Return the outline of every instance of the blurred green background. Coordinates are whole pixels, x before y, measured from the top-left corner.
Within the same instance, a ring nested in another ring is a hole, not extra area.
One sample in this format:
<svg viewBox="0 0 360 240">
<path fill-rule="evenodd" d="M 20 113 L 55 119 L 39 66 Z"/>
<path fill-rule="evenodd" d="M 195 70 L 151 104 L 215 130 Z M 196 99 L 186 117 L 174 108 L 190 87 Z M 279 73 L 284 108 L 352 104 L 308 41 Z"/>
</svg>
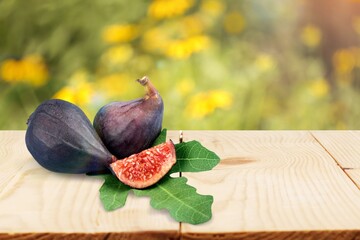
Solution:
<svg viewBox="0 0 360 240">
<path fill-rule="evenodd" d="M 125 101 L 144 96 L 145 91 L 135 80 L 145 75 L 149 76 L 162 95 L 165 105 L 163 127 L 170 129 L 359 129 L 360 122 L 360 0 L 280 0 L 276 1 L 248 0 L 156 0 L 152 1 L 100 0 L 85 1 L 75 0 L 0 0 L 0 129 L 26 129 L 26 119 L 42 101 L 52 98 L 63 98 L 80 106 L 92 121 L 98 109 L 108 102 L 118 100 Z"/>
</svg>

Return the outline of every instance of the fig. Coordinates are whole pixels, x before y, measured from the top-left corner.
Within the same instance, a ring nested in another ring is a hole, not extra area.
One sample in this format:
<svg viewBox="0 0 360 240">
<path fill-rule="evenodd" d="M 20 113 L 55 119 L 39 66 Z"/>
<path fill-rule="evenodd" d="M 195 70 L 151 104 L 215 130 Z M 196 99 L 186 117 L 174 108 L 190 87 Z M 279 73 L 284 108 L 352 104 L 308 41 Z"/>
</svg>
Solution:
<svg viewBox="0 0 360 240">
<path fill-rule="evenodd" d="M 114 175 L 116 175 L 119 180 L 125 184 L 131 187 L 140 189 L 148 187 L 154 184 L 160 180 L 171 168 L 176 162 L 176 157 L 175 148 L 173 142 L 170 140 L 166 142 L 145 150 L 139 153 L 130 156 L 124 159 L 115 161 L 109 165 Z"/>
<path fill-rule="evenodd" d="M 25 138 L 27 148 L 36 161 L 43 167 L 51 171 L 63 173 L 89 173 L 104 172 L 108 171 L 109 164 L 117 160 L 106 148 L 97 134 L 90 121 L 79 107 L 69 102 L 56 99 L 51 99 L 40 104 L 37 108 L 31 115 L 27 123 L 28 125 Z"/>
<path fill-rule="evenodd" d="M 94 119 L 94 127 L 108 150 L 119 159 L 121 159 L 151 147 L 153 142 L 160 133 L 162 128 L 163 112 L 164 108 L 163 101 L 159 93 L 150 81 L 146 76 L 137 80 L 140 84 L 146 87 L 146 95 L 142 98 L 124 102 L 117 101 L 108 104 L 104 106 L 99 110 Z"/>
</svg>

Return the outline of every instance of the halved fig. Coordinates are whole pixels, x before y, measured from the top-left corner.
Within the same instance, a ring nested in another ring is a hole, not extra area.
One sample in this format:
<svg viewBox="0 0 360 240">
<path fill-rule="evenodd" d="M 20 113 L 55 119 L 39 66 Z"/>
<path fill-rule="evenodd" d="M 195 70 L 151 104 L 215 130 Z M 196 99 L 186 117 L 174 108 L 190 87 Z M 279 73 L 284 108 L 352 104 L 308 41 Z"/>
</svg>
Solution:
<svg viewBox="0 0 360 240">
<path fill-rule="evenodd" d="M 139 153 L 130 156 L 121 160 L 118 160 L 109 165 L 113 172 L 121 182 L 134 188 L 138 188 L 139 189 L 148 187 L 158 182 L 171 168 L 176 162 L 176 157 L 174 144 L 170 140 L 166 142 L 145 150 Z"/>
</svg>

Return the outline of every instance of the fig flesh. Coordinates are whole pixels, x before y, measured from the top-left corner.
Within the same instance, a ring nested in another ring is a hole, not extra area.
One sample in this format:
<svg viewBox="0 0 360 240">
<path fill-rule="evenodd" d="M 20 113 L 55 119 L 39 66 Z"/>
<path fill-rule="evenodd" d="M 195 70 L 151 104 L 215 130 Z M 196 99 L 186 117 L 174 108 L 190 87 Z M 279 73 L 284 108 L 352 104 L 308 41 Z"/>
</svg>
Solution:
<svg viewBox="0 0 360 240">
<path fill-rule="evenodd" d="M 125 102 L 113 102 L 101 108 L 96 115 L 94 121 L 94 127 L 108 150 L 119 159 L 127 157 L 150 147 L 158 135 L 159 135 L 162 128 L 163 113 L 164 107 L 162 98 L 158 92 L 147 77 L 138 80 L 139 83 L 146 87 L 147 91 L 145 96 L 143 98 Z"/>
<path fill-rule="evenodd" d="M 137 154 L 133 154 L 127 158 L 113 162 L 110 166 L 112 173 L 116 175 L 119 180 L 125 184 L 138 189 L 149 187 L 159 181 L 171 168 L 176 162 L 176 156 L 174 144 L 170 141 L 166 142 L 145 150 Z"/>
<path fill-rule="evenodd" d="M 51 171 L 63 173 L 92 173 L 108 171 L 108 165 L 117 159 L 108 151 L 97 134 L 91 123 L 82 110 L 75 105 L 66 101 L 55 99 L 51 99 L 40 104 L 30 117 L 28 121 L 28 126 L 25 138 L 27 148 L 37 162 L 43 167 Z"/>
</svg>

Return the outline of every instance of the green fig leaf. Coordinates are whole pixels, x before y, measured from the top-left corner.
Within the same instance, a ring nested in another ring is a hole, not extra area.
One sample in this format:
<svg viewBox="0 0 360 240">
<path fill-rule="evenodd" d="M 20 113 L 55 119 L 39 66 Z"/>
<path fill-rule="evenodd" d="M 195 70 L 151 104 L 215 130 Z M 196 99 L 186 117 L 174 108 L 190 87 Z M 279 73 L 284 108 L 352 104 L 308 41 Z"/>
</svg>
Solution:
<svg viewBox="0 0 360 240">
<path fill-rule="evenodd" d="M 206 222 L 211 219 L 212 215 L 211 209 L 214 198 L 210 195 L 202 195 L 196 192 L 196 188 L 188 185 L 186 177 L 178 177 L 174 178 L 170 177 L 170 173 L 181 172 L 197 172 L 210 170 L 220 162 L 220 158 L 213 152 L 204 147 L 197 141 L 190 141 L 177 144 L 175 146 L 177 161 L 167 175 L 162 178 L 159 182 L 148 188 L 144 189 L 134 189 L 122 183 L 116 176 L 109 174 L 101 175 L 105 180 L 100 189 L 100 198 L 105 210 L 110 211 L 123 207 L 125 204 L 128 195 L 131 189 L 136 196 L 146 196 L 150 197 L 150 205 L 156 209 L 166 209 L 175 220 L 179 222 L 184 222 L 192 224 L 198 224 Z M 166 141 L 167 128 L 162 131 L 154 142 L 153 147 Z"/>
<path fill-rule="evenodd" d="M 128 194 L 131 188 L 120 181 L 119 181 L 117 177 L 111 174 L 107 174 L 105 175 L 101 175 L 104 179 L 105 180 L 99 191 L 100 193 L 100 199 L 106 211 L 112 211 L 119 208 L 123 207 L 125 205 Z"/>
<path fill-rule="evenodd" d="M 197 141 L 191 141 L 187 142 L 180 143 L 175 145 L 177 163 L 176 161 L 175 165 L 171 168 L 170 173 L 179 172 L 195 172 L 206 171 L 210 170 L 214 167 L 220 162 L 220 158 L 213 152 L 204 147 Z"/>
<path fill-rule="evenodd" d="M 152 146 L 155 146 L 160 144 L 166 142 L 167 130 L 165 127 L 160 133 L 158 137 L 155 140 Z"/>
<path fill-rule="evenodd" d="M 213 197 L 209 195 L 201 195 L 197 193 L 195 188 L 186 184 L 187 180 L 185 177 L 172 178 L 167 175 L 152 187 L 140 190 L 141 189 L 133 189 L 135 196 L 146 196 L 150 197 L 150 205 L 156 209 L 164 209 L 168 210 L 172 218 L 179 222 L 184 222 L 192 224 L 198 224 L 206 222 L 211 219 L 212 215 L 211 208 L 213 201 Z"/>
</svg>

